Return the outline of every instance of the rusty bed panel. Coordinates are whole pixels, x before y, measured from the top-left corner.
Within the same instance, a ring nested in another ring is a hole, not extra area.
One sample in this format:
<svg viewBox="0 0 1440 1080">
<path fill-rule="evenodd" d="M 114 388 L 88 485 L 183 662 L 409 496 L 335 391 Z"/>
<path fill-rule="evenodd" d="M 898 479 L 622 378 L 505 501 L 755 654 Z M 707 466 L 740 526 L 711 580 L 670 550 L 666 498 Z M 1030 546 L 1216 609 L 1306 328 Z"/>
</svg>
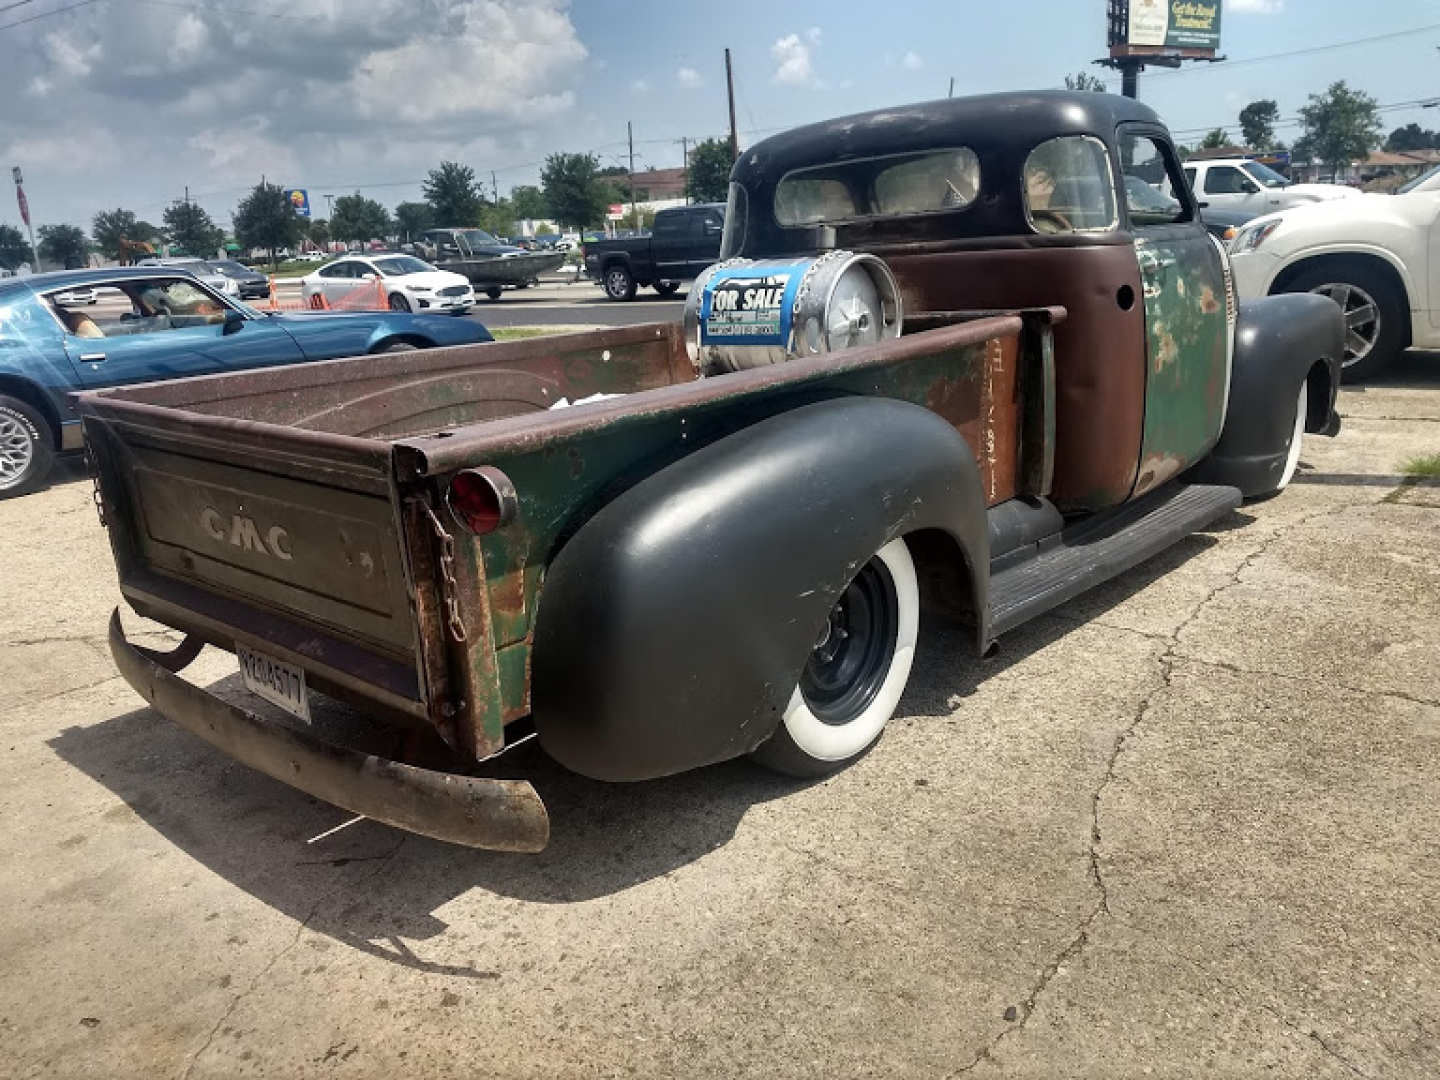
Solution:
<svg viewBox="0 0 1440 1080">
<path fill-rule="evenodd" d="M 339 436 L 384 440 L 549 408 L 562 396 L 572 400 L 598 393 L 636 392 L 696 378 L 685 352 L 678 323 L 649 325 L 544 338 L 364 356 L 111 389 L 96 396 L 108 401 L 145 403 L 217 418 L 226 417 Z"/>
</svg>

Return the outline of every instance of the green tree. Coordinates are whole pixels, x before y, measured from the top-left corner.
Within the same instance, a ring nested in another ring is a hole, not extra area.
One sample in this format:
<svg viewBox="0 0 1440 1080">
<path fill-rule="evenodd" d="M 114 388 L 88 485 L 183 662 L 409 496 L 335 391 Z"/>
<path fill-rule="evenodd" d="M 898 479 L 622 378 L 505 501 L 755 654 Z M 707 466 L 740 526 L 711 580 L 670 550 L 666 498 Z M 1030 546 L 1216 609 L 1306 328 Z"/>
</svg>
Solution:
<svg viewBox="0 0 1440 1080">
<path fill-rule="evenodd" d="M 420 234 L 434 226 L 434 216 L 431 206 L 426 202 L 407 201 L 396 205 L 394 212 L 395 226 L 402 239 L 411 240 L 418 238 Z"/>
<path fill-rule="evenodd" d="M 1330 167 L 1332 178 L 1346 165 L 1355 160 L 1364 158 L 1381 143 L 1381 131 L 1375 98 L 1361 91 L 1352 91 L 1343 79 L 1332 84 L 1324 94 L 1310 94 L 1307 105 L 1300 110 L 1305 132 L 1296 149 L 1303 143 L 1311 156 Z"/>
<path fill-rule="evenodd" d="M 163 218 L 170 242 L 185 254 L 206 258 L 213 257 L 224 241 L 223 231 L 216 226 L 206 211 L 197 204 L 183 200 L 177 200 L 165 209 Z"/>
<path fill-rule="evenodd" d="M 440 227 L 472 226 L 478 223 L 482 201 L 482 197 L 472 168 L 455 162 L 443 161 L 439 167 L 430 171 L 422 185 L 423 194 L 434 212 L 434 218 Z"/>
<path fill-rule="evenodd" d="M 556 231 L 552 226 L 547 223 L 542 222 L 535 228 L 535 236 L 555 235 Z"/>
<path fill-rule="evenodd" d="M 34 255 L 20 230 L 12 225 L 0 224 L 0 266 L 13 272 L 21 263 L 34 263 Z"/>
<path fill-rule="evenodd" d="M 1419 124 L 1412 122 L 1391 131 L 1384 145 L 1384 149 L 1391 152 L 1402 152 L 1440 147 L 1440 131 L 1434 131 L 1421 128 Z"/>
<path fill-rule="evenodd" d="M 119 208 L 110 211 L 97 212 L 93 217 L 91 235 L 97 250 L 104 256 L 124 264 L 130 263 L 133 252 L 128 244 L 148 238 L 139 236 L 140 223 L 133 212 Z"/>
<path fill-rule="evenodd" d="M 294 247 L 304 232 L 304 220 L 298 216 L 284 188 L 263 181 L 256 185 L 236 209 L 233 220 L 237 242 L 245 249 L 258 248 L 268 251 L 273 268 L 279 250 Z"/>
<path fill-rule="evenodd" d="M 562 224 L 581 228 L 602 222 L 609 201 L 607 187 L 599 174 L 598 163 L 594 155 L 559 153 L 548 155 L 541 174 L 543 191 L 552 216 Z"/>
<path fill-rule="evenodd" d="M 515 217 L 522 220 L 534 220 L 549 217 L 549 210 L 540 188 L 532 185 L 519 185 L 511 189 L 509 197 Z"/>
<path fill-rule="evenodd" d="M 312 246 L 323 250 L 327 249 L 331 238 L 330 224 L 327 219 L 311 219 L 305 227 L 305 237 Z"/>
<path fill-rule="evenodd" d="M 1106 92 L 1106 85 L 1103 79 L 1087 72 L 1082 71 L 1074 75 L 1067 74 L 1064 78 L 1065 88 L 1072 91 Z"/>
<path fill-rule="evenodd" d="M 1201 149 L 1218 149 L 1228 146 L 1230 141 L 1227 132 L 1221 128 L 1215 128 L 1206 134 L 1200 144 Z"/>
<path fill-rule="evenodd" d="M 86 263 L 90 248 L 90 242 L 83 230 L 74 225 L 63 224 L 59 225 L 43 225 L 38 228 L 39 240 L 39 255 L 54 268 L 62 267 L 68 269 L 83 267 Z"/>
<path fill-rule="evenodd" d="M 1262 99 L 1251 102 L 1240 111 L 1238 118 L 1246 146 L 1254 150 L 1264 150 L 1271 149 L 1275 141 L 1274 125 L 1279 120 L 1279 111 L 1276 101 L 1268 99 Z"/>
<path fill-rule="evenodd" d="M 363 243 L 388 236 L 392 232 L 393 224 L 387 210 L 377 201 L 364 197 L 357 191 L 354 195 L 338 197 L 335 201 L 331 223 L 331 231 L 337 240 Z"/>
<path fill-rule="evenodd" d="M 508 236 L 514 234 L 516 216 L 508 199 L 502 199 L 498 202 L 483 202 L 479 214 L 479 226 L 498 236 Z"/>
<path fill-rule="evenodd" d="M 652 227 L 655 217 L 655 210 L 646 207 L 638 206 L 632 210 L 627 207 L 618 223 L 621 228 L 634 229 L 648 229 Z"/>
<path fill-rule="evenodd" d="M 697 144 L 689 155 L 689 166 L 687 180 L 687 195 L 696 202 L 717 202 L 726 200 L 730 173 L 733 164 L 728 141 L 719 139 L 706 139 Z"/>
</svg>

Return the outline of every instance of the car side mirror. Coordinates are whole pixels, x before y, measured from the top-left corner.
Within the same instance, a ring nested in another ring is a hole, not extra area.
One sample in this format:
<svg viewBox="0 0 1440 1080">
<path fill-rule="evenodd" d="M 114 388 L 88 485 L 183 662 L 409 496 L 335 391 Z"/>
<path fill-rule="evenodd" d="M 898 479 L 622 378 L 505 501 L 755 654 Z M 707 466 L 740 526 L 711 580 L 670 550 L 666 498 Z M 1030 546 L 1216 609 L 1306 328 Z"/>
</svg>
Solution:
<svg viewBox="0 0 1440 1080">
<path fill-rule="evenodd" d="M 244 324 L 246 319 L 243 313 L 237 310 L 227 307 L 224 319 L 223 328 L 223 334 L 230 334 L 239 330 Z"/>
</svg>

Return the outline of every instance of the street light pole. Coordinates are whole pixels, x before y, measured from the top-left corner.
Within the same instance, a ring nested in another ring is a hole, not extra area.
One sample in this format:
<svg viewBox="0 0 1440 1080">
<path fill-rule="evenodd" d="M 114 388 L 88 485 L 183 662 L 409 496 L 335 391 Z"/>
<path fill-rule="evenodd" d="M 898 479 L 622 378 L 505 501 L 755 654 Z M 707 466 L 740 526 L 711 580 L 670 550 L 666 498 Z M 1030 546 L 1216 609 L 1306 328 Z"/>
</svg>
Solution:
<svg viewBox="0 0 1440 1080">
<path fill-rule="evenodd" d="M 627 121 L 627 139 L 629 146 L 629 155 L 628 176 L 632 222 L 634 228 L 639 229 L 639 220 L 636 208 L 634 177 L 634 163 L 633 134 L 631 122 Z"/>
</svg>

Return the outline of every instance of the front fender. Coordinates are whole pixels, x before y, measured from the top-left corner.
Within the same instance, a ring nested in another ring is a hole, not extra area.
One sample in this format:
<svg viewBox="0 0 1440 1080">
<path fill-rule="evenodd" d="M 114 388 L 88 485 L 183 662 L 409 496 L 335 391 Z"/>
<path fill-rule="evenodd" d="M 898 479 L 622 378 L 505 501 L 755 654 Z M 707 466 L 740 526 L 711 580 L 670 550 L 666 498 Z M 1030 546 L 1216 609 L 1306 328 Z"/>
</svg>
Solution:
<svg viewBox="0 0 1440 1080">
<path fill-rule="evenodd" d="M 637 780 L 666 775 L 743 754 L 765 741 L 779 721 L 825 616 L 856 571 L 889 540 L 920 529 L 941 529 L 955 539 L 965 556 L 982 641 L 986 640 L 988 548 L 984 499 L 974 455 L 955 429 L 926 409 L 892 399 L 856 397 L 805 405 L 732 434 L 659 471 L 607 504 L 562 548 L 548 570 L 537 616 L 532 664 L 532 708 L 541 744 L 559 762 L 584 775 L 607 780 Z"/>
<path fill-rule="evenodd" d="M 1274 491 L 1283 471 L 1295 418 L 1294 405 L 1301 384 L 1309 383 L 1306 431 L 1334 435 L 1340 426 L 1334 408 L 1344 349 L 1344 319 L 1339 307 L 1327 297 L 1306 293 L 1272 295 L 1239 306 L 1226 424 L 1212 453 L 1194 470 L 1197 481 L 1237 486 L 1246 498 Z"/>
</svg>

